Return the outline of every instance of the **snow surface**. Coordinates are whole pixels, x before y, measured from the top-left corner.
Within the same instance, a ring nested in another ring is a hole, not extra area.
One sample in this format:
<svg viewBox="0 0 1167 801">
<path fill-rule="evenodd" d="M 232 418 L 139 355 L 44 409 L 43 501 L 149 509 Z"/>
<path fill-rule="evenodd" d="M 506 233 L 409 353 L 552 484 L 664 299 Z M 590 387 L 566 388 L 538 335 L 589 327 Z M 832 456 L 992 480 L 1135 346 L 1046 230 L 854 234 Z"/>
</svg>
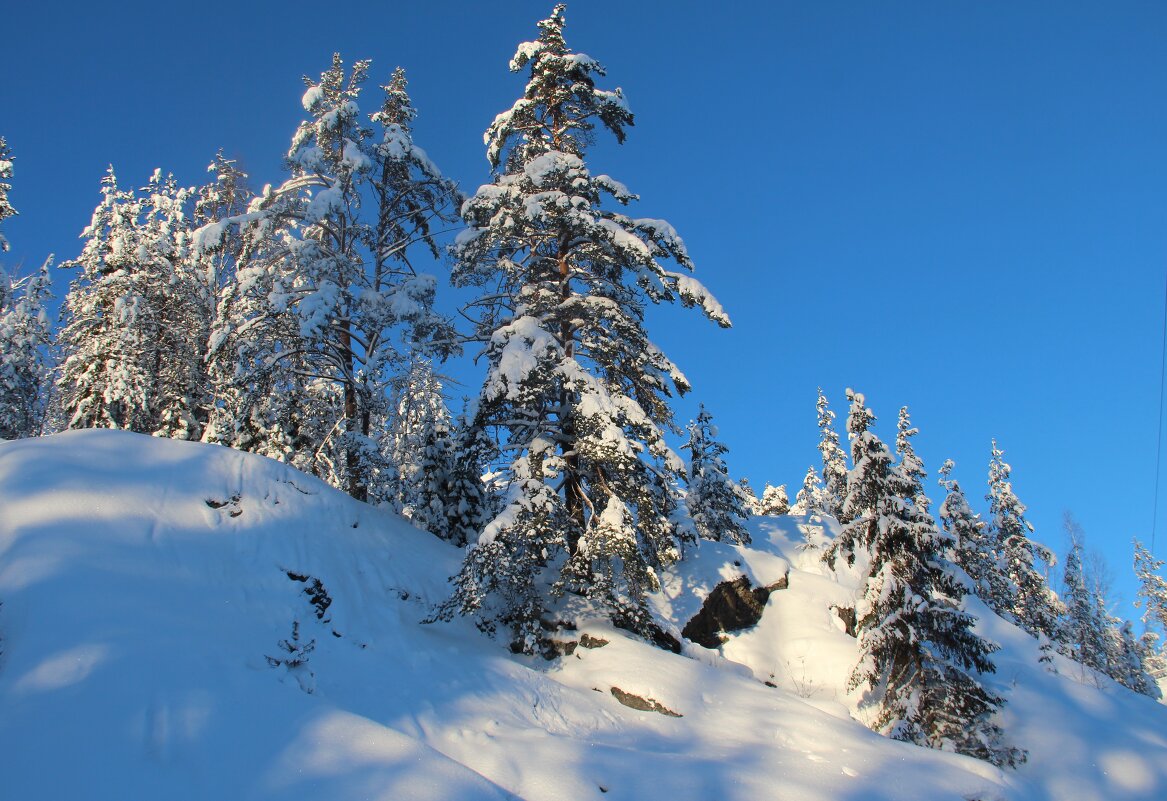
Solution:
<svg viewBox="0 0 1167 801">
<path fill-rule="evenodd" d="M 1167 797 L 1167 709 L 1058 658 L 1056 676 L 1038 664 L 1034 640 L 977 605 L 983 632 L 1003 645 L 991 688 L 1007 696 L 1004 727 L 1030 760 L 1015 772 L 885 739 L 857 724 L 858 700 L 844 691 L 856 648 L 828 607 L 855 602 L 858 577 L 830 574 L 801 543 L 801 527 L 830 527 L 811 517 L 751 520 L 752 547 L 706 543 L 666 576 L 652 604 L 666 626 L 679 630 L 716 583 L 742 574 L 761 585 L 789 576 L 789 589 L 773 591 L 760 624 L 711 651 L 689 643 L 680 657 L 597 622 L 579 631 L 609 641 L 552 662 L 514 656 L 464 623 L 420 625 L 460 562 L 461 551 L 276 462 L 222 448 L 108 431 L 83 431 L 0 444 L 0 798 L 333 799 L 767 799 L 1024 800 L 1161 799 Z M 612 688 L 653 700 L 682 717 L 628 709 L 613 697 Z M 292 640 L 295 621 L 300 644 L 315 643 L 302 665 L 289 667 L 279 642 Z M 309 591 L 318 580 L 331 601 L 319 618 Z"/>
</svg>

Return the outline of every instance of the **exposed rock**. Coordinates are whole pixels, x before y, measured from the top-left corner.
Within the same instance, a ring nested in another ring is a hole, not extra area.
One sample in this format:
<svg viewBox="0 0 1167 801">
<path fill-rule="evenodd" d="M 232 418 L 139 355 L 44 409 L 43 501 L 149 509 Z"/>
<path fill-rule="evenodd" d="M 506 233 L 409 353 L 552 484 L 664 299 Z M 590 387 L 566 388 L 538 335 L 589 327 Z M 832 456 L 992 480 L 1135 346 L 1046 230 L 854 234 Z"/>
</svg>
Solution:
<svg viewBox="0 0 1167 801">
<path fill-rule="evenodd" d="M 610 643 L 608 640 L 585 633 L 580 637 L 579 644 L 582 648 L 592 649 L 601 648 Z"/>
<path fill-rule="evenodd" d="M 544 656 L 550 660 L 556 657 L 569 656 L 574 653 L 579 643 L 574 640 L 551 640 L 549 644 L 550 648 L 549 652 Z"/>
<path fill-rule="evenodd" d="M 789 584 L 788 573 L 775 583 L 765 587 L 751 587 L 749 579 L 745 576 L 718 584 L 705 600 L 700 611 L 684 627 L 681 634 L 688 639 L 707 648 L 716 648 L 725 641 L 722 633 L 742 630 L 756 625 L 760 619 L 771 592 L 787 588 Z"/>
<path fill-rule="evenodd" d="M 631 632 L 650 641 L 659 648 L 670 651 L 676 654 L 681 654 L 681 644 L 676 637 L 666 631 L 654 622 L 650 621 L 647 624 L 647 630 L 638 626 L 630 619 L 620 616 L 614 616 L 611 622 L 618 628 Z"/>
<path fill-rule="evenodd" d="M 649 711 L 672 717 L 683 717 L 680 713 L 669 709 L 659 702 L 650 698 L 644 698 L 625 691 L 617 687 L 612 687 L 610 692 L 620 703 L 630 708 L 641 711 Z"/>
<path fill-rule="evenodd" d="M 847 607 L 835 605 L 832 608 L 844 626 L 845 633 L 855 638 L 857 625 L 856 610 L 852 607 Z"/>
</svg>

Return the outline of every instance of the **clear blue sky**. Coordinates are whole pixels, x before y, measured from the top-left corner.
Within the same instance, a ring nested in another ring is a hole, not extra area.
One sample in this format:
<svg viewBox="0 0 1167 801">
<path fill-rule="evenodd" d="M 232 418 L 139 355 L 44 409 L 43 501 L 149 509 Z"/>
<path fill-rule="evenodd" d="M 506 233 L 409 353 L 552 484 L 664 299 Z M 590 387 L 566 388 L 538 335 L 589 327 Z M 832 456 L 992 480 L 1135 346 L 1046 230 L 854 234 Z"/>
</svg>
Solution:
<svg viewBox="0 0 1167 801">
<path fill-rule="evenodd" d="M 568 8 L 568 43 L 607 64 L 611 84 L 624 87 L 637 118 L 625 147 L 599 142 L 589 162 L 642 195 L 636 214 L 669 219 L 688 243 L 700 276 L 730 311 L 736 327 L 728 333 L 678 310 L 653 315 L 653 335 L 694 382 L 693 398 L 677 405 L 683 423 L 704 400 L 719 424 L 735 474 L 797 488 L 808 465 L 816 462 L 815 387 L 825 388 L 843 422 L 846 386 L 862 390 L 879 416 L 876 433 L 891 440 L 898 406 L 909 403 L 921 432 L 917 442 L 931 472 L 950 456 L 971 498 L 983 496 L 990 439 L 996 436 L 1014 467 L 1014 485 L 1043 541 L 1062 550 L 1061 514 L 1070 509 L 1116 573 L 1116 592 L 1131 601 L 1129 538 L 1149 540 L 1152 521 L 1167 228 L 1167 3 L 988 2 L 800 3 L 578 2 Z M 282 180 L 281 159 L 300 116 L 301 74 L 319 75 L 335 50 L 347 59 L 372 58 L 377 82 L 402 64 L 418 109 L 417 142 L 469 191 L 489 178 L 480 134 L 523 88 L 505 64 L 553 3 L 349 3 L 326 10 L 318 3 L 12 3 L 0 52 L 0 129 L 17 156 L 12 201 L 22 214 L 4 226 L 13 248 L 5 263 L 36 266 L 48 252 L 75 257 L 107 164 L 113 162 L 124 184 L 141 184 L 156 166 L 193 185 L 219 147 L 240 160 L 258 185 Z M 1167 503 L 1160 503 L 1157 553 L 1167 553 Z M 459 366 L 473 393 L 482 373 Z"/>
</svg>

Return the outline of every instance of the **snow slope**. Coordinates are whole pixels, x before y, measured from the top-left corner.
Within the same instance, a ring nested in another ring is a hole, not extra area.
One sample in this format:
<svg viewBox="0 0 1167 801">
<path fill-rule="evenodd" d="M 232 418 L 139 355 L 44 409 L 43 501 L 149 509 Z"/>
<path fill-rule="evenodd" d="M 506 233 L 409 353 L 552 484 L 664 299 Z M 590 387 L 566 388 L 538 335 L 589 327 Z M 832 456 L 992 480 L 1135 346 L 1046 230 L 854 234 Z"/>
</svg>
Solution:
<svg viewBox="0 0 1167 801">
<path fill-rule="evenodd" d="M 1167 797 L 1167 709 L 1062 662 L 1057 677 L 1039 667 L 1030 639 L 986 611 L 984 630 L 1004 645 L 994 688 L 1010 698 L 1004 725 L 1031 758 L 1020 770 L 1003 772 L 974 760 L 885 740 L 855 723 L 856 700 L 843 691 L 855 648 L 827 606 L 853 601 L 854 582 L 825 574 L 811 552 L 798 550 L 800 519 L 754 520 L 755 549 L 706 544 L 667 579 L 654 604 L 663 621 L 679 630 L 716 582 L 743 573 L 766 584 L 789 572 L 790 588 L 772 594 L 761 624 L 712 651 L 690 644 L 679 657 L 595 622 L 580 631 L 608 642 L 552 662 L 516 657 L 466 623 L 419 625 L 458 565 L 461 553 L 394 516 L 379 512 L 273 461 L 220 448 L 104 430 L 0 444 L 0 799 L 262 799 L 307 796 L 334 799 L 790 799 L 984 799 L 1158 799 Z M 655 701 L 681 717 L 631 709 L 616 700 L 612 688 Z M 314 646 L 298 666 L 280 642 Z"/>
</svg>

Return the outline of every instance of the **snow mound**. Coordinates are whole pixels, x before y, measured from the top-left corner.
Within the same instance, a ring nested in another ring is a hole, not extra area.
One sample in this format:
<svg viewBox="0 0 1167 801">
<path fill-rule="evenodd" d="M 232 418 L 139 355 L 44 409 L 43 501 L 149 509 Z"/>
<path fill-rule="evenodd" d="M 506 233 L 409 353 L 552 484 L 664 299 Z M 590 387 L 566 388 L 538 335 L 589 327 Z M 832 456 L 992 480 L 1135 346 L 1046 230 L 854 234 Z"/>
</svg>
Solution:
<svg viewBox="0 0 1167 801">
<path fill-rule="evenodd" d="M 1040 668 L 1028 637 L 984 611 L 986 633 L 1003 644 L 995 686 L 1009 698 L 1004 725 L 1031 760 L 1017 772 L 880 738 L 852 719 L 858 707 L 844 689 L 855 647 L 829 606 L 853 603 L 856 584 L 821 570 L 813 551 L 800 550 L 801 527 L 831 525 L 801 518 L 752 520 L 753 548 L 702 543 L 697 554 L 666 575 L 653 604 L 663 623 L 680 630 L 715 584 L 744 575 L 758 586 L 789 576 L 789 588 L 772 592 L 759 626 L 730 635 L 717 651 L 688 644 L 680 657 L 602 624 L 585 625 L 574 635 L 582 645 L 556 662 L 513 656 L 465 623 L 421 625 L 460 563 L 461 553 L 394 516 L 369 508 L 279 463 L 226 449 L 109 431 L 86 431 L 0 445 L 0 796 L 15 798 L 271 799 L 304 796 L 334 799 L 771 799 L 1154 799 L 1167 797 L 1167 718 L 1162 707 L 1060 662 L 1057 677 Z"/>
</svg>

